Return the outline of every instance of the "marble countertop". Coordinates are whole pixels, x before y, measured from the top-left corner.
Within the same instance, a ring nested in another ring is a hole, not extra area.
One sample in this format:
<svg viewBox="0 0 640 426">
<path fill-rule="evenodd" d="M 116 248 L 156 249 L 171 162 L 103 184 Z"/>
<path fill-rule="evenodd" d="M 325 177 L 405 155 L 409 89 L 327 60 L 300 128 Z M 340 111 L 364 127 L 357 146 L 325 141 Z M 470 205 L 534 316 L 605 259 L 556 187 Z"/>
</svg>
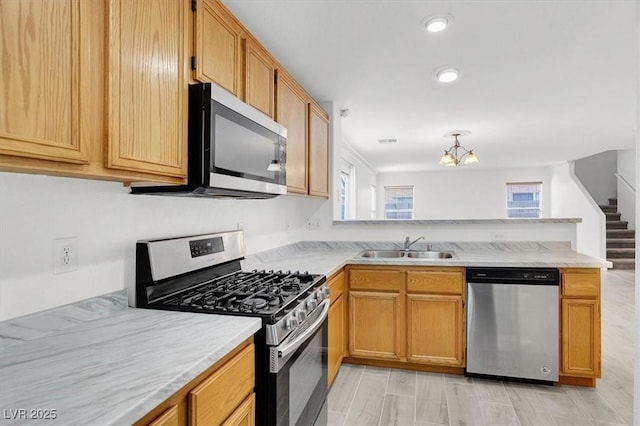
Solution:
<svg viewBox="0 0 640 426">
<path fill-rule="evenodd" d="M 2 424 L 22 424 L 39 423 L 71 425 L 94 425 L 129 424 L 139 419 L 260 329 L 260 320 L 256 318 L 136 309 L 127 307 L 126 291 L 121 291 L 16 319 L 0 322 L 0 404 Z M 444 260 L 406 259 L 375 259 L 357 258 L 358 254 L 367 249 L 398 249 L 395 244 L 388 242 L 308 242 L 296 243 L 248 256 L 242 263 L 243 270 L 264 269 L 303 271 L 331 276 L 347 264 L 363 264 L 534 267 L 608 267 L 610 262 L 576 253 L 566 242 L 480 242 L 432 243 L 433 249 L 454 252 L 454 258 Z M 56 420 L 28 420 L 32 409 L 55 410 Z M 27 419 L 10 419 L 23 409 Z M 426 244 L 417 243 L 412 249 L 426 249 Z"/>
<path fill-rule="evenodd" d="M 29 316 L 0 323 L 1 346 L 0 371 L 0 408 L 3 413 L 1 424 L 120 425 L 134 423 L 257 331 L 261 325 L 260 319 L 242 317 L 128 308 L 126 295 L 124 291 Z M 56 420 L 30 419 L 32 409 L 55 410 Z M 10 419 L 21 409 L 25 410 L 26 419 Z M 91 311 L 90 306 L 99 307 L 97 311 Z"/>
<path fill-rule="evenodd" d="M 300 270 L 329 276 L 348 264 L 402 265 L 429 266 L 464 266 L 487 267 L 577 267 L 600 268 L 611 267 L 611 262 L 572 251 L 568 242 L 481 242 L 431 243 L 432 250 L 449 251 L 453 253 L 453 259 L 365 258 L 357 257 L 362 251 L 374 249 L 399 249 L 397 245 L 387 242 L 318 242 L 306 241 L 297 243 L 249 256 L 242 263 L 244 269 Z M 423 250 L 427 248 L 426 243 L 413 245 L 412 249 Z"/>
<path fill-rule="evenodd" d="M 333 221 L 332 225 L 424 225 L 451 225 L 500 224 L 512 224 L 516 225 L 525 224 L 552 223 L 581 223 L 583 219 L 579 218 L 516 218 L 512 219 L 500 218 L 496 218 L 490 219 L 410 219 L 388 220 L 355 220 Z"/>
</svg>

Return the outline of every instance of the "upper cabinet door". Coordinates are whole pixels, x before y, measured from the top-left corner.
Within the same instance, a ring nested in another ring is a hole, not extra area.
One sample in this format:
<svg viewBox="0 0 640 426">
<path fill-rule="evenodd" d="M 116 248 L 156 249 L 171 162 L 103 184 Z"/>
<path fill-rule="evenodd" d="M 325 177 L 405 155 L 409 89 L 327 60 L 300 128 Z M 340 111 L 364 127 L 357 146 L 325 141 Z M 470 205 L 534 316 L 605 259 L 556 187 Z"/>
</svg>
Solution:
<svg viewBox="0 0 640 426">
<path fill-rule="evenodd" d="M 79 70 L 83 30 L 91 32 L 92 28 L 82 28 L 80 18 L 80 0 L 0 0 L 0 26 L 2 33 L 0 40 L 0 70 L 0 153 L 10 155 L 80 164 L 88 164 L 88 151 L 86 141 L 80 138 L 79 125 L 80 121 L 79 106 L 80 99 Z"/>
<path fill-rule="evenodd" d="M 275 116 L 274 99 L 275 77 L 275 63 L 268 53 L 263 50 L 260 46 L 250 39 L 245 39 L 245 102 L 261 111 L 273 119 Z"/>
<path fill-rule="evenodd" d="M 172 176 L 186 176 L 186 98 L 187 94 L 186 65 L 186 2 L 171 0 L 157 0 L 151 4 L 137 0 L 109 0 L 108 38 L 109 42 L 108 71 L 108 103 L 109 123 L 107 167 Z"/>
<path fill-rule="evenodd" d="M 313 103 L 310 103 L 309 112 L 309 194 L 328 198 L 329 193 L 328 174 L 328 153 L 329 143 L 328 139 L 329 127 L 329 121 L 326 112 Z"/>
<path fill-rule="evenodd" d="M 287 129 L 287 148 L 286 169 L 287 191 L 291 193 L 307 194 L 308 190 L 307 157 L 307 125 L 308 101 L 305 92 L 287 75 L 279 72 L 276 87 L 276 120 Z"/>
<path fill-rule="evenodd" d="M 238 97 L 242 99 L 242 41 L 243 31 L 235 22 L 232 16 L 215 0 L 204 0 L 197 6 L 195 24 L 195 72 L 194 79 L 203 82 L 214 82 Z"/>
</svg>

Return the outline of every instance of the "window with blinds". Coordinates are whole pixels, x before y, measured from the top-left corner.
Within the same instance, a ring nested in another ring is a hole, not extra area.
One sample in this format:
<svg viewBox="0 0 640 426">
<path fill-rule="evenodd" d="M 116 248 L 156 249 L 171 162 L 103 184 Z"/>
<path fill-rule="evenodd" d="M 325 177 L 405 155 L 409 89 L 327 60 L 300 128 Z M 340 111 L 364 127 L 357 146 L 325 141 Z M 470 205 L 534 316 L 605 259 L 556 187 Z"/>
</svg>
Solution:
<svg viewBox="0 0 640 426">
<path fill-rule="evenodd" d="M 541 218 L 541 182 L 514 182 L 512 183 L 507 183 L 507 218 Z"/>
<path fill-rule="evenodd" d="M 384 189 L 385 198 L 384 211 L 384 219 L 413 219 L 414 209 L 414 186 L 385 186 Z"/>
</svg>

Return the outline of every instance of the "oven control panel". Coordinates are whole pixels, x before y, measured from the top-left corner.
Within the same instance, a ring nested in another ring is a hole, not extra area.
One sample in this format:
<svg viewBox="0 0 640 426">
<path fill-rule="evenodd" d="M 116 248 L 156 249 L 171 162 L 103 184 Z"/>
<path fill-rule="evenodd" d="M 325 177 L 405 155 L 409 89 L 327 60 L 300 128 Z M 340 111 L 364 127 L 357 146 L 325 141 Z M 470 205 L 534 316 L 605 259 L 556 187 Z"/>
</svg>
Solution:
<svg viewBox="0 0 640 426">
<path fill-rule="evenodd" d="M 216 237 L 214 238 L 210 238 L 197 240 L 193 240 L 189 241 L 191 257 L 194 258 L 211 254 L 218 253 L 224 251 L 224 246 L 222 237 Z"/>
</svg>

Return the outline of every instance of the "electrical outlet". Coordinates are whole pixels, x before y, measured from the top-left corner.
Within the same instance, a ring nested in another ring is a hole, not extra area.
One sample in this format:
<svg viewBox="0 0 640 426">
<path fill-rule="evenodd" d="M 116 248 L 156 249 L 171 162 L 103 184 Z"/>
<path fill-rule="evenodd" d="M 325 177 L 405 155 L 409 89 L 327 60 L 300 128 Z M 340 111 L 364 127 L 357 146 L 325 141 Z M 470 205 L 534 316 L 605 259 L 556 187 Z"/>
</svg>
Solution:
<svg viewBox="0 0 640 426">
<path fill-rule="evenodd" d="M 78 239 L 76 236 L 71 238 L 61 238 L 53 240 L 53 251 L 54 273 L 57 274 L 72 272 L 78 270 L 79 264 Z"/>
<path fill-rule="evenodd" d="M 319 230 L 320 228 L 320 219 L 318 218 L 309 218 L 305 219 L 305 228 L 308 230 Z"/>
</svg>

